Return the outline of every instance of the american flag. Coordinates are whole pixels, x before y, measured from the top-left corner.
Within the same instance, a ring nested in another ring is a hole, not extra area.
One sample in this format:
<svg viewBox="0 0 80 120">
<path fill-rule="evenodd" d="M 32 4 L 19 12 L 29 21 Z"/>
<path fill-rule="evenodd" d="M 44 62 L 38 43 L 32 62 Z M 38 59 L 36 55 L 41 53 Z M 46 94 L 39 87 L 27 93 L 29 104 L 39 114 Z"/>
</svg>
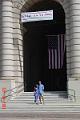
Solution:
<svg viewBox="0 0 80 120">
<path fill-rule="evenodd" d="M 49 63 L 48 62 L 49 65 L 49 69 L 61 69 L 63 65 L 64 54 L 65 48 L 64 35 L 65 34 L 62 34 L 58 35 L 47 35 L 48 41 L 48 57 L 49 61 L 48 59 Z"/>
</svg>

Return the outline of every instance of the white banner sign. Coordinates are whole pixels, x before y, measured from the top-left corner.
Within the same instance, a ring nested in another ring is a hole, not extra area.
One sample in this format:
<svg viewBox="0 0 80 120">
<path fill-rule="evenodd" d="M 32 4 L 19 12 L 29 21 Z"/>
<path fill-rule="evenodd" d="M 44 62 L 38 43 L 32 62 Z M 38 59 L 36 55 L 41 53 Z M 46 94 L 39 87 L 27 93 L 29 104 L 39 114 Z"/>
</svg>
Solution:
<svg viewBox="0 0 80 120">
<path fill-rule="evenodd" d="M 21 22 L 27 22 L 38 21 L 49 20 L 53 20 L 53 10 L 46 10 L 48 11 L 44 11 L 30 12 L 25 12 L 21 13 Z"/>
</svg>

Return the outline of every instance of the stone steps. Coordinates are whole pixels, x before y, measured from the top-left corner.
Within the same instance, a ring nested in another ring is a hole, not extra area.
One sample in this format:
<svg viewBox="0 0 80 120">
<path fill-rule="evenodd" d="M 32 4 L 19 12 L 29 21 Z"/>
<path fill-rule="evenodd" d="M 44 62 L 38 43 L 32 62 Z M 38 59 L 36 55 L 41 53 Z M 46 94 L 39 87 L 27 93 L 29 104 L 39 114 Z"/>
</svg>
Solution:
<svg viewBox="0 0 80 120">
<path fill-rule="evenodd" d="M 42 113 L 47 112 L 69 112 L 67 111 L 71 112 L 75 112 L 73 111 L 79 112 L 80 110 L 80 105 L 74 104 L 74 102 L 70 101 L 72 100 L 67 99 L 66 94 L 66 92 L 62 91 L 64 92 L 58 92 L 60 93 L 56 92 L 51 92 L 53 93 L 46 92 L 44 93 L 45 103 L 43 104 L 38 104 L 38 105 L 34 103 L 34 99 L 33 92 L 28 92 L 22 93 L 19 97 L 18 95 L 15 99 L 11 100 L 7 103 L 6 104 L 6 109 L 4 110 L 2 110 L 0 106 L 0 112 L 22 112 L 20 111 L 25 112 L 29 113 L 28 112 L 34 113 L 38 112 L 36 113 L 40 112 L 40 113 L 44 112 Z M 1 107 L 1 102 L 0 105 Z"/>
<path fill-rule="evenodd" d="M 45 102 L 46 104 L 50 103 L 53 103 L 58 102 L 56 103 L 61 102 L 61 103 L 64 102 L 68 102 L 68 99 L 66 99 L 66 92 L 62 91 L 64 92 L 58 92 L 60 93 L 56 92 L 54 92 L 50 93 L 52 92 L 48 93 L 50 92 L 45 92 L 44 95 Z M 17 102 L 22 103 L 24 102 L 29 103 L 33 103 L 34 101 L 34 93 L 32 92 L 24 92 L 26 93 L 22 93 L 19 97 L 18 95 L 15 99 L 10 101 L 10 102 L 14 103 L 13 102 L 19 103 Z"/>
</svg>

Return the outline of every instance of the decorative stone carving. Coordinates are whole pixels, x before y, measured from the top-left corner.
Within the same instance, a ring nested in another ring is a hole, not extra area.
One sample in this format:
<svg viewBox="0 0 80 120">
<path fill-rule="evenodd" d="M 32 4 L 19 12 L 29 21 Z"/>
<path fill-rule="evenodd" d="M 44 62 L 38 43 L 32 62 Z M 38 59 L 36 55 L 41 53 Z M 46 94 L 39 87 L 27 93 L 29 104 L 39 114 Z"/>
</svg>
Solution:
<svg viewBox="0 0 80 120">
<path fill-rule="evenodd" d="M 15 7 L 19 9 L 20 9 L 24 6 L 22 5 L 28 4 L 29 6 L 37 2 L 41 1 L 43 0 L 10 0 L 13 1 L 13 7 Z M 52 0 L 54 1 L 58 1 L 60 3 L 64 2 L 64 0 Z"/>
<path fill-rule="evenodd" d="M 0 2 L 7 1 L 13 2 L 13 0 L 0 0 Z"/>
<path fill-rule="evenodd" d="M 20 3 L 16 2 L 14 2 L 13 5 L 14 9 L 15 8 L 21 9 L 22 5 Z"/>
</svg>

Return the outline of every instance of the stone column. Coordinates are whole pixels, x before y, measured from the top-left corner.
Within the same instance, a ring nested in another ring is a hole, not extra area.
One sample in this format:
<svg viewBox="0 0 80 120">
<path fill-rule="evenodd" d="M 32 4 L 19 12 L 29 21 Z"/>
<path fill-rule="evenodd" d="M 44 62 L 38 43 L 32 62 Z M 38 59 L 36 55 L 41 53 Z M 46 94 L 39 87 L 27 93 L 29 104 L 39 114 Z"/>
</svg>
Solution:
<svg viewBox="0 0 80 120">
<path fill-rule="evenodd" d="M 16 84 L 17 86 L 22 85 L 23 89 L 24 89 L 23 81 L 24 83 L 23 78 L 23 30 L 21 26 L 21 20 L 20 22 L 21 18 L 20 20 L 21 10 L 21 5 L 23 5 L 19 3 L 20 1 L 19 2 L 18 1 L 14 2 L 13 3 L 13 33 L 14 47 L 14 55 L 15 53 L 14 57 L 15 63 L 14 61 L 15 69 L 16 73 L 15 71 L 16 80 Z M 22 89 L 21 87 L 20 89 Z"/>
<path fill-rule="evenodd" d="M 63 5 L 63 6 L 65 13 L 65 27 L 66 29 L 65 36 L 66 50 L 66 56 L 67 70 L 67 80 L 69 78 L 71 73 L 70 72 L 70 29 L 69 31 L 70 27 L 70 23 L 69 25 L 70 21 L 69 15 L 70 17 L 69 13 L 70 14 L 69 1 L 70 0 L 64 0 Z"/>
<path fill-rule="evenodd" d="M 76 95 L 76 100 L 79 101 L 80 101 L 80 0 L 70 0 L 70 60 L 71 64 L 70 62 L 71 66 L 71 78 L 69 79 L 68 86 L 69 88 L 74 90 Z"/>
<path fill-rule="evenodd" d="M 70 2 L 70 18 L 71 16 L 70 23 L 70 34 L 71 48 L 71 73 L 72 77 L 80 77 L 80 1 L 78 0 L 72 0 L 72 2 Z"/>
<path fill-rule="evenodd" d="M 1 22 L 1 30 L 0 35 L 1 33 L 0 38 L 0 80 L 2 80 L 2 82 L 0 81 L 3 86 L 7 88 L 5 89 L 11 89 L 15 87 L 14 71 L 14 57 L 13 42 L 13 33 L 12 35 L 13 31 L 13 20 L 12 16 L 13 18 L 12 9 L 12 4 L 11 0 L 2 0 L 1 5 L 1 19 L 2 17 Z M 3 80 L 5 80 L 5 83 L 3 83 Z"/>
</svg>

